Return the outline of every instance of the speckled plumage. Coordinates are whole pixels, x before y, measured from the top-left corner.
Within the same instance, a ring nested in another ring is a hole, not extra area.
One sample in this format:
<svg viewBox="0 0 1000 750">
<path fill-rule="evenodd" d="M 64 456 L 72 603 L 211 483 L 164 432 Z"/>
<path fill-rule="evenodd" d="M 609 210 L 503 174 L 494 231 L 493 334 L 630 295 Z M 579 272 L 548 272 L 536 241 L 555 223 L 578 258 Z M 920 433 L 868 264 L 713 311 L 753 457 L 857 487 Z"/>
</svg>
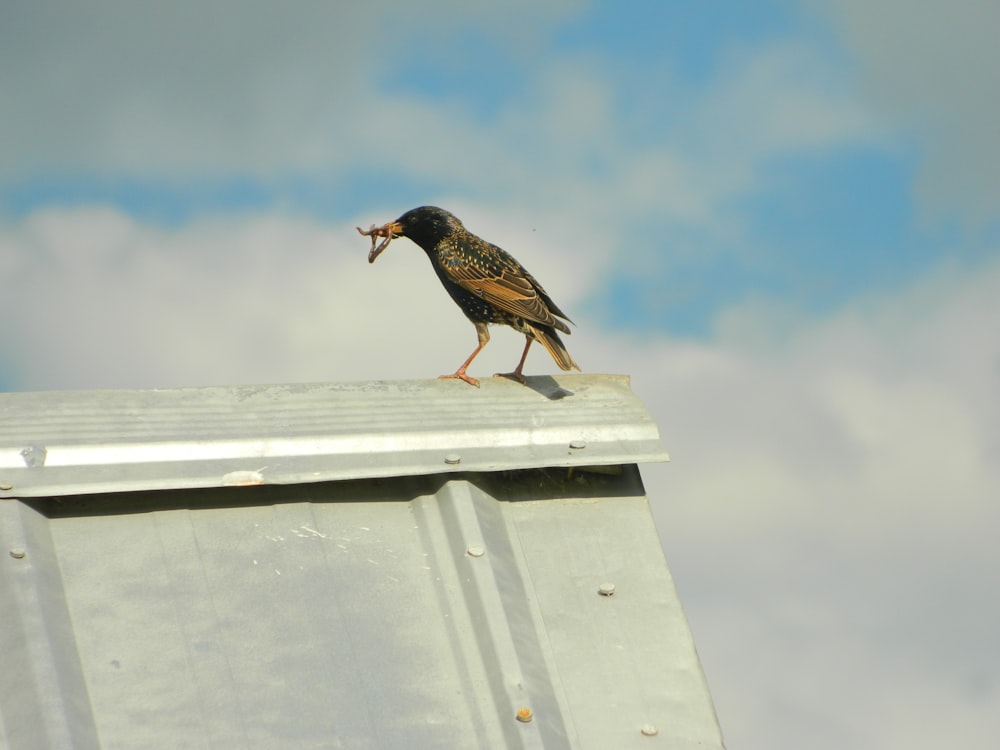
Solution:
<svg viewBox="0 0 1000 750">
<path fill-rule="evenodd" d="M 476 328 L 480 344 L 458 371 L 445 377 L 461 379 L 474 385 L 479 382 L 466 374 L 466 368 L 489 340 L 488 324 L 502 324 L 510 326 L 526 335 L 526 344 L 518 367 L 508 376 L 525 383 L 521 372 L 532 341 L 540 341 L 562 370 L 580 369 L 566 349 L 557 331 L 569 334 L 570 330 L 563 320 L 573 322 L 563 313 L 533 276 L 516 260 L 502 249 L 469 232 L 458 218 L 443 209 L 431 206 L 423 206 L 409 211 L 386 225 L 359 232 L 372 238 L 372 249 L 368 260 L 373 261 L 394 237 L 407 237 L 423 249 L 446 290 Z M 385 238 L 376 248 L 376 237 Z"/>
</svg>

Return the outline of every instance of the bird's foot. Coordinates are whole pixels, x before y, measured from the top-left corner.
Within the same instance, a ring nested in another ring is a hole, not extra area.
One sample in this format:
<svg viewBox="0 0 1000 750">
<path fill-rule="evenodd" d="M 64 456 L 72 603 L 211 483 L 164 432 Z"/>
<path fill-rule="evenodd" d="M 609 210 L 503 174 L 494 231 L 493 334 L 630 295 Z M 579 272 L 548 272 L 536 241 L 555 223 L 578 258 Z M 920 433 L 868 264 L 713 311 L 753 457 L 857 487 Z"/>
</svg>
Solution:
<svg viewBox="0 0 1000 750">
<path fill-rule="evenodd" d="M 526 378 L 518 371 L 508 373 L 495 373 L 494 377 L 510 379 L 518 382 L 523 385 L 526 385 Z"/>
<path fill-rule="evenodd" d="M 439 379 L 459 379 L 475 387 L 479 388 L 480 384 L 478 380 L 472 377 L 467 375 L 463 368 L 452 374 L 448 374 L 439 376 Z"/>
</svg>

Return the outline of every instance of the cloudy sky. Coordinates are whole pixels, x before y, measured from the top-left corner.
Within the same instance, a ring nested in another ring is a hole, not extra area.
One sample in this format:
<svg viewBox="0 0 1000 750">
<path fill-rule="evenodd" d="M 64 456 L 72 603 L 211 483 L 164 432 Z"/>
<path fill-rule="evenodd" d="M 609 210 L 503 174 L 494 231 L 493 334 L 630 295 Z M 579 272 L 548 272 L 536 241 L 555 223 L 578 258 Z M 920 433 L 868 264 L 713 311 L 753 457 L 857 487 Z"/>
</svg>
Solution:
<svg viewBox="0 0 1000 750">
<path fill-rule="evenodd" d="M 577 323 L 568 347 L 587 372 L 624 372 L 657 419 L 674 462 L 645 470 L 658 527 L 694 631 L 727 742 L 732 750 L 1000 747 L 1000 185 L 999 4 L 990 0 L 815 0 L 760 2 L 388 2 L 344 3 L 211 0 L 134 3 L 40 1 L 0 7 L 0 391 L 432 377 L 455 369 L 475 345 L 475 333 L 440 288 L 421 252 L 402 240 L 370 267 L 354 226 L 387 221 L 419 204 L 442 204 L 526 264 Z M 498 330 L 471 371 L 480 377 L 515 365 L 522 339 Z M 540 346 L 529 357 L 528 373 L 556 371 Z"/>
</svg>

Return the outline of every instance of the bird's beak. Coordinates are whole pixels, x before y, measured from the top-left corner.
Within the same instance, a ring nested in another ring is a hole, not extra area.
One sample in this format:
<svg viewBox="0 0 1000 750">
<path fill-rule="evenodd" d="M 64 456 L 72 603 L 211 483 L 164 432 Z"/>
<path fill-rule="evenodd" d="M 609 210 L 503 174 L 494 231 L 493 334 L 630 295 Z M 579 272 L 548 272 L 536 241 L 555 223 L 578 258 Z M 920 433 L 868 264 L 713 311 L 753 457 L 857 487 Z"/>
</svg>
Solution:
<svg viewBox="0 0 1000 750">
<path fill-rule="evenodd" d="M 368 259 L 369 263 L 373 263 L 378 256 L 389 244 L 395 238 L 403 235 L 403 229 L 401 224 L 397 221 L 392 221 L 380 227 L 373 225 L 366 231 L 357 226 L 357 231 L 363 236 L 370 236 L 372 239 L 372 244 Z M 376 244 L 378 238 L 383 238 L 382 242 Z"/>
</svg>

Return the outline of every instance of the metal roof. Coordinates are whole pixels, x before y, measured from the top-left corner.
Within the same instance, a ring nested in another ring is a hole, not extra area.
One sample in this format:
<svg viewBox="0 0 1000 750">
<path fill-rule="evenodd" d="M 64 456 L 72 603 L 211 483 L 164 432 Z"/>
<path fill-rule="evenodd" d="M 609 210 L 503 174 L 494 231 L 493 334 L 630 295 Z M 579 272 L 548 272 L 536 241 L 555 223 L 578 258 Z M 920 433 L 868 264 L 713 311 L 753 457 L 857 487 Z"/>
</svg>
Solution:
<svg viewBox="0 0 1000 750">
<path fill-rule="evenodd" d="M 564 376 L 529 379 L 529 388 L 505 381 L 485 381 L 481 390 L 445 381 L 15 394 L 0 394 L 0 564 L 0 748 L 448 748 L 461 747 L 588 748 L 722 748 L 720 733 L 687 625 L 655 532 L 636 463 L 666 459 L 655 425 L 622 376 Z"/>
<path fill-rule="evenodd" d="M 567 378 L 531 377 L 529 389 L 506 379 L 485 380 L 480 390 L 456 381 L 408 381 L 75 392 L 0 393 L 0 496 L 30 497 L 140 489 L 168 489 L 253 484 L 275 484 L 464 471 L 491 471 L 514 468 L 632 463 L 667 460 L 655 424 L 622 376 L 582 376 Z"/>
</svg>

